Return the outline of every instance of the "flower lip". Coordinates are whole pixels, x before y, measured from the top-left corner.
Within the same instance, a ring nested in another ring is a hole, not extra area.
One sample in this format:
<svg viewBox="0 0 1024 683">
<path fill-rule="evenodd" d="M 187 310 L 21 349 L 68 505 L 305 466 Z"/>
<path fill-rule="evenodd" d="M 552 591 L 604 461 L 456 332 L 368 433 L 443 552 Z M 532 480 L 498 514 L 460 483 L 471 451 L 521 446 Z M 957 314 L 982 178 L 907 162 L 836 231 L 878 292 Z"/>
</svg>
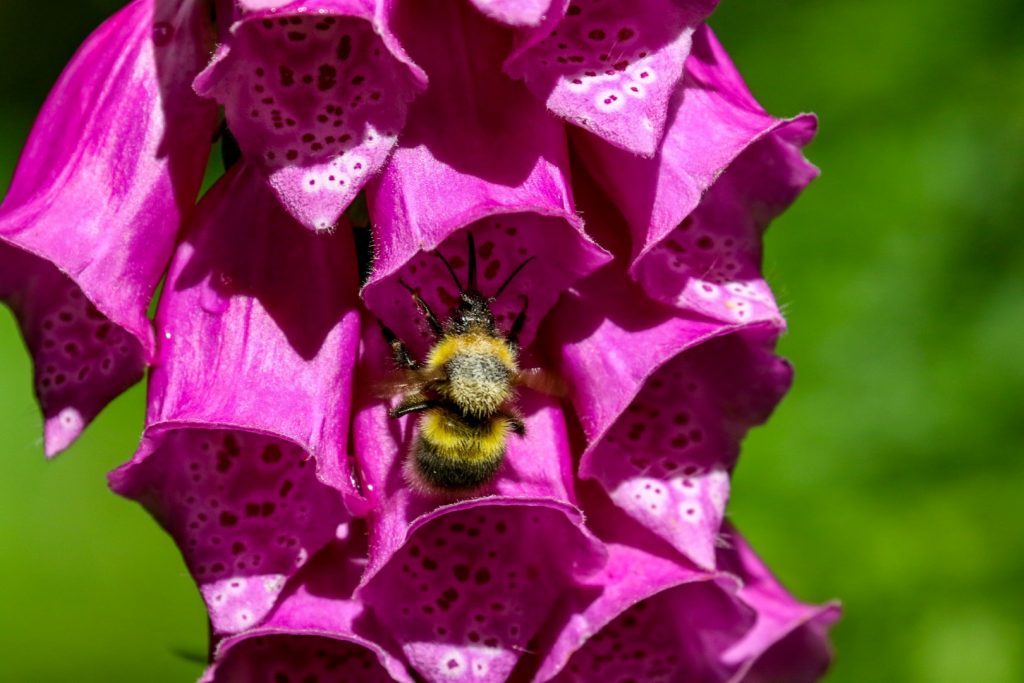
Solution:
<svg viewBox="0 0 1024 683">
<path fill-rule="evenodd" d="M 175 538 L 207 604 L 213 627 L 217 633 L 236 633 L 257 625 L 271 612 L 288 579 L 335 536 L 337 526 L 347 518 L 337 491 L 321 483 L 308 463 L 307 451 L 277 436 L 205 423 L 200 426 L 164 423 L 147 427 L 141 446 L 131 461 L 109 474 L 110 486 L 116 493 L 142 502 Z"/>
<path fill-rule="evenodd" d="M 12 258 L 20 261 L 18 282 L 0 282 L 1 294 L 14 305 L 36 362 L 36 390 L 45 417 L 44 442 L 48 458 L 65 449 L 108 402 L 141 378 L 144 364 L 153 360 L 154 338 L 145 311 L 164 270 L 182 217 L 191 208 L 203 176 L 216 110 L 190 92 L 189 84 L 205 58 L 208 18 L 197 2 L 164 3 L 142 0 L 129 4 L 92 33 L 68 64 L 37 117 L 0 211 L 0 270 L 8 270 Z M 67 103 L 74 102 L 74 116 L 68 116 Z"/>
<path fill-rule="evenodd" d="M 756 101 L 710 28 L 705 25 L 694 32 L 692 51 L 686 61 L 680 89 L 668 105 L 666 130 L 657 155 L 643 159 L 585 132 L 571 129 L 573 148 L 625 218 L 632 236 L 631 274 L 636 275 L 639 261 L 671 234 L 698 205 L 704 192 L 752 145 L 767 138 L 776 138 L 797 151 L 815 135 L 816 117 L 807 113 L 783 121 L 768 114 Z M 817 170 L 796 152 L 792 158 L 779 160 L 782 167 L 767 165 L 762 172 L 765 178 L 745 177 L 755 189 L 764 184 L 763 197 L 737 197 L 740 202 L 751 199 L 775 203 L 776 213 L 790 203 L 807 183 L 816 176 Z M 772 187 L 772 181 L 790 181 L 790 187 Z M 773 216 L 762 216 L 761 225 Z"/>
<path fill-rule="evenodd" d="M 360 602 L 352 599 L 352 592 L 362 572 L 366 550 L 366 529 L 358 519 L 339 526 L 335 539 L 317 553 L 290 582 L 264 623 L 242 633 L 225 637 L 216 644 L 213 664 L 202 680 L 253 680 L 253 675 L 246 676 L 244 668 L 263 674 L 276 668 L 292 680 L 304 680 L 310 669 L 324 668 L 336 676 L 347 670 L 359 680 L 394 680 L 410 682 L 406 668 L 389 637 Z M 374 654 L 380 666 L 374 667 L 371 659 Z"/>
<path fill-rule="evenodd" d="M 578 511 L 546 500 L 482 498 L 440 508 L 420 518 L 409 531 L 406 541 L 379 571 L 369 569 L 356 595 L 367 603 L 403 645 L 403 650 L 415 669 L 432 680 L 442 677 L 469 680 L 474 677 L 504 679 L 514 668 L 528 640 L 539 629 L 566 588 L 597 570 L 606 559 L 602 545 L 584 528 Z"/>
<path fill-rule="evenodd" d="M 562 4 L 562 0 L 470 0 L 482 13 L 500 22 L 514 26 L 534 26 L 544 20 L 549 13 L 554 14 L 565 9 L 558 10 L 554 9 Z"/>
<path fill-rule="evenodd" d="M 716 2 L 678 2 L 659 0 L 640 4 L 614 0 L 603 4 L 574 2 L 551 13 L 546 21 L 523 38 L 503 66 L 506 72 L 525 81 L 531 92 L 555 114 L 632 154 L 648 157 L 655 155 L 663 135 L 669 102 L 681 77 L 694 29 L 714 7 Z"/>
<path fill-rule="evenodd" d="M 323 0 L 310 2 L 277 4 L 269 9 L 238 8 L 227 38 L 210 65 L 195 81 L 196 92 L 223 102 L 229 123 L 248 161 L 261 169 L 286 208 L 305 226 L 319 230 L 332 229 L 343 211 L 387 158 L 405 122 L 407 104 L 425 86 L 424 72 L 411 62 L 389 29 L 390 11 L 382 4 Z"/>
</svg>

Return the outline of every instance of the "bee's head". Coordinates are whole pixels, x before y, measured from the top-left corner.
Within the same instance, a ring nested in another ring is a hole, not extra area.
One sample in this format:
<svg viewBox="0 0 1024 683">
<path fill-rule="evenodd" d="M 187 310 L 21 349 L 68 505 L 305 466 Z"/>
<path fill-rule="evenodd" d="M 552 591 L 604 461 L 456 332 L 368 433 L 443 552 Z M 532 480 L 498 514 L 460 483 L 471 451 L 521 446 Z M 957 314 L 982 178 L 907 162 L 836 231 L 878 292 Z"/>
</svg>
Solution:
<svg viewBox="0 0 1024 683">
<path fill-rule="evenodd" d="M 452 332 L 463 333 L 473 330 L 482 330 L 492 334 L 498 334 L 496 323 L 490 307 L 514 278 L 533 258 L 532 256 L 523 261 L 506 279 L 492 297 L 486 297 L 480 291 L 477 283 L 476 252 L 473 234 L 467 231 L 467 257 L 468 271 L 467 286 L 463 287 L 453 268 L 440 251 L 435 252 L 448 270 L 460 292 L 459 301 L 453 313 L 450 324 Z"/>
<path fill-rule="evenodd" d="M 496 329 L 496 322 L 489 306 L 493 300 L 484 297 L 477 291 L 463 291 L 460 295 L 458 303 L 453 313 L 451 320 L 452 331 L 458 333 L 465 333 L 475 329 L 493 333 Z"/>
</svg>

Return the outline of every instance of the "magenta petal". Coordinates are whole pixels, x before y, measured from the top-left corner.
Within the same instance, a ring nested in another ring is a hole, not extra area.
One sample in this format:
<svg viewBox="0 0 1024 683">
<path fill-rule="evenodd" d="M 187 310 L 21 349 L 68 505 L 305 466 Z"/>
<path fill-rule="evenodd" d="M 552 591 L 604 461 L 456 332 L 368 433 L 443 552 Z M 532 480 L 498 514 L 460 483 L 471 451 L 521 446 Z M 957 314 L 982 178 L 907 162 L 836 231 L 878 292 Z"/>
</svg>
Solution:
<svg viewBox="0 0 1024 683">
<path fill-rule="evenodd" d="M 701 263 L 717 258 L 713 284 L 717 290 L 723 280 L 756 290 L 742 293 L 718 292 L 721 303 L 697 307 L 728 319 L 748 321 L 777 314 L 758 275 L 760 231 L 769 219 L 781 211 L 818 172 L 798 152 L 814 136 L 815 117 L 806 115 L 784 122 L 770 116 L 755 101 L 709 28 L 703 27 L 696 32 L 680 95 L 676 98 L 662 147 L 653 159 L 640 159 L 582 132 L 574 137 L 574 148 L 626 218 L 633 237 L 633 274 L 647 286 L 652 296 L 669 303 L 691 304 L 713 298 L 697 290 L 696 276 L 702 275 Z M 737 168 L 723 176 L 688 223 L 683 221 L 698 205 L 703 194 L 734 161 Z M 738 309 L 722 310 L 722 303 L 732 294 L 745 302 Z M 646 256 L 657 247 L 659 254 L 650 256 L 654 264 L 645 263 Z"/>
<path fill-rule="evenodd" d="M 771 353 L 775 335 L 770 328 L 729 326 L 676 314 L 632 292 L 623 275 L 609 270 L 580 285 L 577 292 L 564 298 L 552 316 L 550 344 L 561 353 L 561 373 L 570 383 L 570 394 L 590 445 L 580 461 L 579 476 L 595 478 L 622 509 L 704 568 L 714 568 L 716 540 L 728 497 L 729 475 L 738 453 L 739 442 L 748 428 L 765 420 L 790 384 L 790 366 Z M 592 330 L 586 338 L 579 335 L 579 329 Z"/>
<path fill-rule="evenodd" d="M 814 122 L 812 117 L 801 117 L 780 126 L 747 148 L 705 194 L 694 211 L 634 263 L 633 274 L 651 296 L 666 303 L 727 322 L 746 323 L 767 322 L 781 329 L 785 324 L 771 291 L 761 274 L 761 235 L 768 222 L 784 209 L 817 173 L 799 152 L 799 147 L 813 135 Z"/>
<path fill-rule="evenodd" d="M 132 461 L 110 475 L 115 491 L 143 502 L 176 539 L 201 587 L 217 631 L 234 632 L 256 624 L 270 609 L 286 578 L 331 537 L 345 515 L 339 491 L 351 494 L 351 479 L 346 458 L 352 369 L 358 342 L 359 322 L 356 310 L 356 270 L 349 231 L 319 236 L 304 229 L 282 210 L 255 170 L 241 164 L 210 190 L 197 210 L 194 223 L 171 268 L 157 318 L 161 347 L 150 385 L 147 427 L 142 445 Z"/>
<path fill-rule="evenodd" d="M 404 663 L 396 656 L 376 620 L 351 594 L 359 580 L 365 560 L 366 547 L 365 526 L 358 522 L 338 526 L 338 537 L 316 555 L 292 581 L 272 612 L 260 626 L 223 639 L 218 643 L 213 663 L 200 683 L 224 683 L 235 681 L 278 683 L 282 681 L 334 680 L 369 681 L 410 681 Z"/>
<path fill-rule="evenodd" d="M 610 561 L 602 572 L 586 580 L 582 588 L 569 603 L 572 614 L 565 619 L 552 644 L 545 649 L 535 681 L 651 681 L 724 682 L 726 668 L 718 660 L 728 643 L 738 640 L 752 621 L 748 611 L 732 597 L 735 587 L 730 577 L 703 572 L 650 552 L 614 542 L 608 545 Z"/>
<path fill-rule="evenodd" d="M 405 122 L 407 105 L 424 85 L 423 73 L 410 62 L 389 31 L 390 3 L 367 0 L 312 0 L 300 2 L 243 2 L 226 42 L 219 50 L 210 66 L 196 80 L 196 91 L 223 103 L 228 122 L 248 161 L 263 170 L 283 204 L 305 226 L 319 230 L 330 229 L 366 182 L 383 164 Z"/>
<path fill-rule="evenodd" d="M 197 2 L 165 3 L 137 0 L 99 27 L 84 43 L 53 89 L 34 126 L 0 211 L 0 293 L 13 307 L 36 361 L 36 390 L 45 418 L 45 450 L 51 456 L 66 448 L 106 403 L 141 377 L 143 364 L 153 352 L 153 338 L 146 315 L 149 300 L 166 266 L 183 214 L 191 208 L 204 171 L 215 114 L 214 107 L 196 98 L 188 84 L 206 58 L 206 5 Z"/>
<path fill-rule="evenodd" d="M 408 541 L 359 592 L 401 646 L 412 666 L 429 681 L 506 681 L 524 651 L 530 649 L 529 642 L 553 612 L 557 602 L 581 577 L 593 572 L 605 558 L 601 546 L 583 529 L 581 517 L 553 507 L 530 504 L 505 504 L 476 500 L 428 515 L 410 529 Z"/>
<path fill-rule="evenodd" d="M 778 582 L 741 536 L 733 530 L 729 537 L 731 547 L 720 552 L 720 566 L 740 579 L 743 585 L 736 596 L 757 613 L 756 622 L 740 641 L 731 646 L 723 655 L 722 661 L 736 671 L 728 682 L 765 683 L 784 681 L 791 683 L 811 683 L 821 677 L 827 669 L 832 656 L 826 630 L 840 617 L 840 608 L 835 602 L 821 606 L 798 603 Z"/>
<path fill-rule="evenodd" d="M 523 37 L 519 47 L 506 64 L 506 71 L 515 77 L 523 79 L 532 93 L 554 113 L 571 123 L 586 129 L 627 153 L 650 157 L 655 154 L 664 132 L 671 98 L 681 78 L 695 27 L 713 10 L 718 0 L 652 0 L 640 3 L 623 0 L 612 0 L 599 4 L 579 1 L 569 4 L 563 16 L 551 14 L 546 22 Z"/>
<path fill-rule="evenodd" d="M 443 315 L 455 299 L 456 287 L 438 259 L 422 252 L 440 247 L 465 280 L 466 236 L 453 234 L 464 228 L 477 238 L 481 289 L 491 295 L 518 264 L 531 255 L 538 257 L 508 288 L 494 307 L 500 319 L 519 311 L 523 293 L 530 298 L 530 317 L 522 338 L 527 345 L 537 324 L 562 290 L 609 258 L 583 234 L 572 203 L 564 129 L 517 83 L 496 72 L 510 42 L 507 33 L 461 3 L 446 1 L 407 4 L 397 24 L 411 55 L 430 73 L 431 87 L 412 107 L 409 122 L 401 142 L 380 177 L 368 185 L 369 208 L 373 219 L 377 261 L 363 295 L 370 309 L 402 337 L 417 338 L 420 332 L 411 324 L 418 317 L 410 297 L 399 279 L 418 289 L 428 303 Z M 464 48 L 453 53 L 453 44 Z"/>
<path fill-rule="evenodd" d="M 585 579 L 565 600 L 539 641 L 540 662 L 534 681 L 578 682 L 599 680 L 682 681 L 697 683 L 724 683 L 784 681 L 788 683 L 811 683 L 824 673 L 830 656 L 825 630 L 839 616 L 836 605 L 820 607 L 798 603 L 771 576 L 739 536 L 729 536 L 737 542 L 736 549 L 720 550 L 718 562 L 723 571 L 704 573 L 666 554 L 596 500 L 587 510 L 608 542 L 609 561 L 601 571 Z"/>
<path fill-rule="evenodd" d="M 476 7 L 486 15 L 498 21 L 515 26 L 532 26 L 541 22 L 549 11 L 549 7 L 561 0 L 471 0 Z"/>
</svg>

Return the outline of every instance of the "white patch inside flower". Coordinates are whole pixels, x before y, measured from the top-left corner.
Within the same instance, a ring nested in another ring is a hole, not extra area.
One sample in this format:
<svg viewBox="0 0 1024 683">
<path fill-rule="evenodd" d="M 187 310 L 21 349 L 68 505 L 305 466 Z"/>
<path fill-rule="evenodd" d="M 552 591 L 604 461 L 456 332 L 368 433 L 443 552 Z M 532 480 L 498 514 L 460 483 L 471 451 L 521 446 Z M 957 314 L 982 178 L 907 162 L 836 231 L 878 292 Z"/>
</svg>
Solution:
<svg viewBox="0 0 1024 683">
<path fill-rule="evenodd" d="M 322 175 L 315 171 L 304 174 L 301 184 L 304 191 L 308 193 L 317 193 L 324 189 L 322 183 Z"/>
<path fill-rule="evenodd" d="M 286 581 L 286 576 L 281 574 L 275 574 L 273 575 L 268 575 L 263 578 L 263 587 L 266 592 L 270 594 L 278 594 L 283 588 Z"/>
<path fill-rule="evenodd" d="M 372 149 L 389 140 L 389 136 L 383 136 L 376 130 L 374 126 L 368 124 L 365 130 L 365 134 L 363 140 L 363 147 Z"/>
<path fill-rule="evenodd" d="M 750 318 L 752 310 L 750 302 L 739 299 L 730 299 L 725 302 L 725 306 L 736 320 L 742 321 Z"/>
<path fill-rule="evenodd" d="M 641 62 L 632 64 L 626 68 L 626 73 L 632 77 L 634 81 L 647 85 L 654 83 L 657 79 L 655 71 L 645 62 Z"/>
<path fill-rule="evenodd" d="M 239 595 L 243 593 L 247 586 L 247 582 L 245 578 L 239 577 L 233 577 L 223 582 L 223 586 L 229 595 Z"/>
<path fill-rule="evenodd" d="M 707 300 L 714 300 L 719 298 L 721 294 L 720 288 L 713 284 L 703 281 L 695 281 L 694 288 L 698 296 Z"/>
<path fill-rule="evenodd" d="M 483 658 L 478 657 L 473 660 L 471 668 L 473 676 L 476 678 L 486 678 L 490 670 L 490 662 Z"/>
<path fill-rule="evenodd" d="M 663 483 L 656 479 L 645 477 L 638 477 L 627 482 L 622 486 L 620 496 L 624 494 L 630 505 L 650 515 L 661 516 L 665 513 L 668 500 L 668 493 Z"/>
<path fill-rule="evenodd" d="M 67 407 L 60 411 L 58 419 L 60 426 L 66 431 L 78 433 L 84 428 L 84 421 L 79 411 L 71 407 Z"/>
<path fill-rule="evenodd" d="M 678 508 L 680 518 L 684 521 L 693 524 L 699 523 L 703 517 L 703 510 L 696 501 L 687 501 L 680 504 Z"/>
<path fill-rule="evenodd" d="M 725 286 L 728 291 L 736 295 L 751 298 L 756 294 L 756 290 L 749 284 L 745 282 L 741 282 L 733 281 L 735 282 L 730 282 Z"/>
<path fill-rule="evenodd" d="M 568 91 L 575 94 L 583 94 L 590 90 L 591 86 L 591 79 L 581 74 L 565 79 L 565 86 Z"/>
<path fill-rule="evenodd" d="M 295 564 L 296 567 L 302 567 L 307 561 L 309 556 L 308 552 L 306 548 L 301 548 L 298 552 L 296 557 Z"/>
<path fill-rule="evenodd" d="M 441 656 L 438 665 L 439 670 L 445 677 L 455 678 L 460 676 L 465 672 L 467 664 L 465 656 L 458 650 L 453 650 L 448 651 Z"/>
<path fill-rule="evenodd" d="M 595 76 L 590 77 L 593 82 L 598 83 L 610 83 L 617 82 L 623 78 L 622 73 L 613 69 L 605 69 L 607 70 L 597 72 Z"/>
<path fill-rule="evenodd" d="M 625 95 L 638 99 L 643 99 L 646 95 L 646 89 L 642 83 L 635 81 L 631 81 L 625 85 L 624 89 Z M 644 121 L 650 124 L 650 120 L 645 117 Z"/>
<path fill-rule="evenodd" d="M 360 155 L 351 155 L 347 161 L 347 172 L 353 177 L 358 179 L 367 173 L 369 169 L 369 165 L 366 159 Z"/>
<path fill-rule="evenodd" d="M 729 482 L 728 472 L 717 468 L 707 475 L 706 479 L 709 491 L 708 494 L 710 502 L 718 509 L 724 509 L 725 504 L 728 496 Z"/>
<path fill-rule="evenodd" d="M 236 625 L 236 629 L 241 630 L 251 625 L 253 621 L 253 615 L 251 610 L 243 608 L 235 612 L 233 621 Z"/>
<path fill-rule="evenodd" d="M 606 89 L 599 92 L 594 100 L 595 106 L 598 110 L 604 113 L 612 113 L 620 110 L 625 106 L 626 102 L 625 96 L 617 90 Z"/>
<path fill-rule="evenodd" d="M 686 498 L 691 498 L 699 496 L 702 489 L 701 482 L 692 478 L 683 476 L 679 477 L 673 479 L 670 484 L 673 489 L 682 496 Z"/>
</svg>

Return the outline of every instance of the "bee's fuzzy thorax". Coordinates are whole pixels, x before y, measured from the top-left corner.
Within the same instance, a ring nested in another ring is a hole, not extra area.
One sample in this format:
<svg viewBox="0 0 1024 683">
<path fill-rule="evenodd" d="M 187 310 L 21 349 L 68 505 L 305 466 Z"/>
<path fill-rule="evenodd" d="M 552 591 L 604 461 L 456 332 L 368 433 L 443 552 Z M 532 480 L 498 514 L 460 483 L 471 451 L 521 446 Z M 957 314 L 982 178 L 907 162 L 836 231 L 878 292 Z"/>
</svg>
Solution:
<svg viewBox="0 0 1024 683">
<path fill-rule="evenodd" d="M 427 362 L 428 369 L 442 371 L 448 381 L 437 384 L 438 393 L 468 415 L 482 418 L 492 414 L 513 396 L 511 381 L 517 371 L 515 353 L 503 339 L 487 335 L 466 334 L 445 336 L 432 350 Z"/>
</svg>

